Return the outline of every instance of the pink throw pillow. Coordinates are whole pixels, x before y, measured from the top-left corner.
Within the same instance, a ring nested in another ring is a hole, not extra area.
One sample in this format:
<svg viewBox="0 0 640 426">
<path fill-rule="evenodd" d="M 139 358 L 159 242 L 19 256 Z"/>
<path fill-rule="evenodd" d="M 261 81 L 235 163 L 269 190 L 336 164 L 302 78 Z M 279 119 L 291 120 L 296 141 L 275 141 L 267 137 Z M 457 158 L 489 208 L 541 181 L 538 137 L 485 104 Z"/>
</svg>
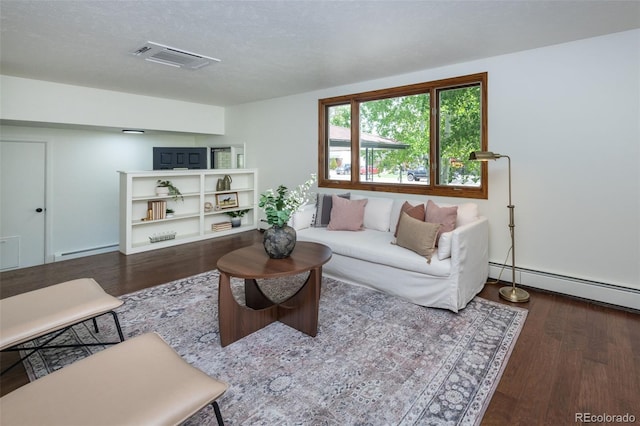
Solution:
<svg viewBox="0 0 640 426">
<path fill-rule="evenodd" d="M 444 207 L 439 206 L 430 200 L 428 200 L 427 204 L 425 220 L 426 222 L 440 224 L 440 226 L 437 237 L 437 241 L 438 241 L 442 233 L 452 231 L 455 229 L 456 223 L 458 206 Z"/>
<path fill-rule="evenodd" d="M 355 231 L 363 229 L 365 207 L 368 201 L 367 199 L 351 200 L 346 199 L 333 195 L 332 198 L 332 207 L 330 217 L 330 221 L 327 227 L 328 230 L 342 230 Z"/>
</svg>

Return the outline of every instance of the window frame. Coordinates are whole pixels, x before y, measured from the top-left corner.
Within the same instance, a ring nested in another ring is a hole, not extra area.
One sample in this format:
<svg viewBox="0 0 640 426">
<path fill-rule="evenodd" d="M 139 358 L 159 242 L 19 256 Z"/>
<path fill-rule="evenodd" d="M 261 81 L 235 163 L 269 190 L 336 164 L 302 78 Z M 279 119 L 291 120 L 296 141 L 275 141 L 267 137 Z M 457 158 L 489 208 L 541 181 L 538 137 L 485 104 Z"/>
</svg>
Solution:
<svg viewBox="0 0 640 426">
<path fill-rule="evenodd" d="M 481 184 L 477 187 L 448 185 L 439 185 L 437 180 L 440 166 L 439 156 L 439 116 L 437 106 L 439 92 L 445 89 L 461 88 L 479 85 L 481 97 L 480 108 L 481 108 L 480 151 L 488 151 L 488 109 L 487 88 L 488 72 L 479 73 L 427 82 L 333 97 L 318 100 L 318 186 L 326 188 L 372 191 L 482 199 L 488 199 L 488 167 L 485 161 L 480 163 Z M 428 185 L 408 185 L 400 183 L 372 182 L 360 182 L 359 135 L 360 129 L 359 104 L 363 102 L 425 93 L 430 93 L 430 128 L 429 149 L 430 179 Z M 328 133 L 329 126 L 328 109 L 340 105 L 350 105 L 351 115 L 351 173 L 350 180 L 330 179 L 328 157 L 330 152 Z"/>
</svg>

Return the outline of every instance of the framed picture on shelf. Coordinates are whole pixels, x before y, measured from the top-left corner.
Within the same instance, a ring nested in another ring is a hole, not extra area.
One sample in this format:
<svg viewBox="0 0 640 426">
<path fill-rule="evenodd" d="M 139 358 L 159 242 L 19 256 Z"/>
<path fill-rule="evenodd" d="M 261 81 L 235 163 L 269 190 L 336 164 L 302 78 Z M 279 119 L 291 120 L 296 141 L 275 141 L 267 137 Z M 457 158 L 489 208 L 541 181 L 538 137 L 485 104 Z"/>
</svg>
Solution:
<svg viewBox="0 0 640 426">
<path fill-rule="evenodd" d="M 238 192 L 230 192 L 228 193 L 216 194 L 216 204 L 222 209 L 238 207 L 239 206 L 238 201 Z"/>
</svg>

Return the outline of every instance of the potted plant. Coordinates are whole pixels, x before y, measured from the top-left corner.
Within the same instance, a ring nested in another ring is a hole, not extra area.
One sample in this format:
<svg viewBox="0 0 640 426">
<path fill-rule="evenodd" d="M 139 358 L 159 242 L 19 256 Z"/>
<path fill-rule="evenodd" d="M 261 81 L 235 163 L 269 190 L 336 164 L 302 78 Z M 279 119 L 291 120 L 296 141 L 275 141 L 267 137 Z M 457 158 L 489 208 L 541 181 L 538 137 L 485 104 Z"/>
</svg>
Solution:
<svg viewBox="0 0 640 426">
<path fill-rule="evenodd" d="M 231 217 L 232 228 L 233 227 L 237 227 L 241 225 L 241 220 L 244 215 L 250 210 L 248 209 L 243 209 L 241 210 L 237 210 L 225 212 L 225 213 Z"/>
<path fill-rule="evenodd" d="M 170 218 L 174 216 L 175 211 L 173 209 L 167 208 L 166 211 L 166 218 Z"/>
<path fill-rule="evenodd" d="M 263 208 L 266 215 L 266 222 L 272 226 L 265 231 L 263 242 L 265 250 L 270 257 L 278 259 L 288 257 L 293 250 L 295 246 L 297 236 L 295 230 L 287 224 L 292 214 L 296 212 L 300 207 L 307 203 L 310 197 L 309 190 L 312 185 L 315 181 L 316 175 L 312 174 L 310 179 L 298 186 L 294 190 L 289 190 L 286 186 L 281 185 L 275 190 L 269 189 L 260 195 L 259 207 Z"/>
<path fill-rule="evenodd" d="M 184 198 L 179 189 L 173 185 L 171 181 L 167 180 L 161 180 L 157 180 L 156 193 L 158 195 L 168 195 L 172 196 L 173 200 L 177 201 L 179 197 L 184 202 Z"/>
</svg>

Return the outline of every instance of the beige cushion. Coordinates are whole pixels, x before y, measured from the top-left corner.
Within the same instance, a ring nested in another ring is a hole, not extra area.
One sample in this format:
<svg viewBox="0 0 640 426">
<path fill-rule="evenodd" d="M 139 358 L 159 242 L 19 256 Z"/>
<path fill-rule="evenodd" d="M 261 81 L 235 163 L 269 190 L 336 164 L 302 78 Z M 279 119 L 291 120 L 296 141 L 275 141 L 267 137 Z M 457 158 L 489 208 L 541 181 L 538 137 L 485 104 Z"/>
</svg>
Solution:
<svg viewBox="0 0 640 426">
<path fill-rule="evenodd" d="M 90 278 L 83 278 L 58 284 L 0 300 L 0 350 L 2 350 L 64 328 L 68 326 L 110 311 L 121 305 L 122 301 L 106 293 L 96 281 Z"/>
<path fill-rule="evenodd" d="M 228 387 L 226 383 L 215 380 L 185 361 L 155 333 L 148 333 L 118 344 L 30 383 L 8 394 L 0 399 L 2 426 L 49 425 L 177 425 L 222 395 Z"/>
<path fill-rule="evenodd" d="M 415 206 L 411 205 L 410 203 L 405 201 L 402 206 L 400 212 L 406 212 L 409 216 L 419 220 L 424 221 L 425 215 L 425 207 L 422 203 Z M 394 237 L 397 237 L 397 225 L 394 233 Z M 401 217 L 401 213 L 398 219 L 398 225 Z"/>
<path fill-rule="evenodd" d="M 398 226 L 396 244 L 413 251 L 426 258 L 428 263 L 431 263 L 431 258 L 435 250 L 435 244 L 440 224 L 426 222 L 410 217 L 406 212 L 402 212 Z"/>
</svg>

